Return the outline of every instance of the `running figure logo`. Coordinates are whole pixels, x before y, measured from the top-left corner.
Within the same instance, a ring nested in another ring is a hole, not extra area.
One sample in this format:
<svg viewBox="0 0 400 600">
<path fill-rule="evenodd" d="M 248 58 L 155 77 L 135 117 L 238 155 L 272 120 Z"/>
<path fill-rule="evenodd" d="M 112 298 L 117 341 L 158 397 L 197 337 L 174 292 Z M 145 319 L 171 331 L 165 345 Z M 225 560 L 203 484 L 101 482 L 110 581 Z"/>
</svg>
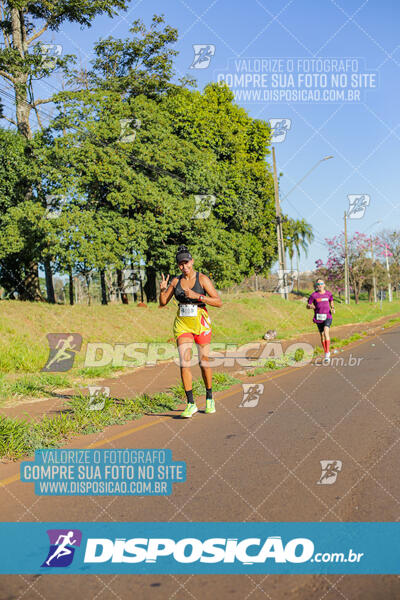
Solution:
<svg viewBox="0 0 400 600">
<path fill-rule="evenodd" d="M 67 567 L 72 563 L 75 551 L 75 548 L 80 546 L 82 538 L 82 532 L 79 530 L 61 530 L 58 529 L 54 530 L 46 530 L 49 537 L 50 545 L 49 551 L 47 557 L 41 567 Z"/>
<path fill-rule="evenodd" d="M 41 371 L 50 372 L 65 372 L 72 368 L 74 361 L 76 352 L 80 351 L 82 343 L 82 336 L 79 334 L 61 333 L 49 333 L 47 337 L 49 345 L 49 356 L 46 364 Z"/>
<path fill-rule="evenodd" d="M 293 289 L 295 280 L 298 280 L 298 273 L 296 270 L 282 269 L 278 269 L 278 283 L 276 287 L 273 291 L 276 293 L 291 293 Z"/>
<path fill-rule="evenodd" d="M 45 195 L 46 203 L 46 209 L 45 218 L 50 219 L 58 218 L 61 215 L 63 207 L 66 203 L 67 200 L 65 196 L 61 195 Z"/>
<path fill-rule="evenodd" d="M 125 119 L 120 119 L 120 128 L 121 132 L 120 134 L 119 141 L 123 143 L 131 143 L 135 141 L 136 135 L 136 130 L 141 128 L 141 120 L 139 119 L 123 118 Z"/>
<path fill-rule="evenodd" d="M 193 218 L 200 219 L 206 219 L 210 216 L 212 208 L 216 202 L 216 196 L 209 194 L 202 194 L 200 195 L 195 195 L 195 212 Z"/>
<path fill-rule="evenodd" d="M 211 59 L 215 53 L 215 45 L 211 44 L 193 44 L 194 56 L 193 62 L 190 66 L 191 69 L 204 69 L 208 67 L 210 63 Z"/>
<path fill-rule="evenodd" d="M 264 393 L 264 384 L 242 384 L 243 392 L 243 397 L 242 401 L 238 407 L 256 407 L 258 404 L 260 396 Z"/>
<path fill-rule="evenodd" d="M 347 214 L 349 219 L 360 219 L 364 216 L 366 209 L 370 203 L 370 196 L 367 194 L 351 194 L 347 196 L 349 200 L 349 209 Z"/>
<path fill-rule="evenodd" d="M 271 142 L 277 143 L 282 142 L 285 140 L 287 133 L 291 128 L 291 119 L 284 118 L 280 119 L 269 119 L 270 126 L 271 130 Z"/>
<path fill-rule="evenodd" d="M 342 470 L 342 461 L 334 460 L 335 461 L 325 460 L 321 460 L 320 463 L 322 471 L 321 476 L 317 484 L 325 484 L 329 485 L 335 483 L 339 472 Z"/>
<path fill-rule="evenodd" d="M 58 58 L 62 55 L 63 46 L 59 44 L 41 44 L 40 49 L 42 57 L 42 67 L 48 69 L 53 69 L 57 66 L 57 62 Z"/>
<path fill-rule="evenodd" d="M 88 406 L 89 410 L 101 410 L 105 407 L 106 398 L 109 398 L 110 394 L 110 387 L 104 386 L 89 386 L 89 402 Z"/>
</svg>

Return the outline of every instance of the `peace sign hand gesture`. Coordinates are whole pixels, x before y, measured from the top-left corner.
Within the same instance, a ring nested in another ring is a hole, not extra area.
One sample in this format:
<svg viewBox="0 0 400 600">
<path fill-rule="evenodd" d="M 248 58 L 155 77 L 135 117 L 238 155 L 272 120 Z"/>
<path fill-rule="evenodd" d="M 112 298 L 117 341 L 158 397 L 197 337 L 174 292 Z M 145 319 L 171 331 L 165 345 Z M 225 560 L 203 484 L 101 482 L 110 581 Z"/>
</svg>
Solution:
<svg viewBox="0 0 400 600">
<path fill-rule="evenodd" d="M 165 279 L 163 272 L 162 275 L 162 279 L 160 283 L 160 291 L 164 291 L 167 289 L 170 276 L 168 274 L 166 278 Z"/>
</svg>

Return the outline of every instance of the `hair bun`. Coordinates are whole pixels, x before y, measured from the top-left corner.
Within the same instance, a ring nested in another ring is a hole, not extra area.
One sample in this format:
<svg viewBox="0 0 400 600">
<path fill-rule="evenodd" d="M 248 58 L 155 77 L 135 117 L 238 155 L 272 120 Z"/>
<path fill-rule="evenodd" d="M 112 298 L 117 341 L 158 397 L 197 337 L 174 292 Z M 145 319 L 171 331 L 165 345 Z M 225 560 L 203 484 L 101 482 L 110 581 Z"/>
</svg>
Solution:
<svg viewBox="0 0 400 600">
<path fill-rule="evenodd" d="M 188 249 L 186 245 L 180 245 L 178 249 L 178 253 L 183 252 L 188 252 Z"/>
</svg>

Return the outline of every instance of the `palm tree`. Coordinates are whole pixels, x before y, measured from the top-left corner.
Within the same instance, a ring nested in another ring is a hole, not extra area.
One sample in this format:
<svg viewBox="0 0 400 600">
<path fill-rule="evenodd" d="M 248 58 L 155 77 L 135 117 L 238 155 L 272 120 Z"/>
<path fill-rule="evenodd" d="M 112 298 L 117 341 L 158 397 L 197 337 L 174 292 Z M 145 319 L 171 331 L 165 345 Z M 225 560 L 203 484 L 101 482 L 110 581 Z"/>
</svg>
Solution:
<svg viewBox="0 0 400 600">
<path fill-rule="evenodd" d="M 294 254 L 296 251 L 297 259 L 297 272 L 299 272 L 299 260 L 301 251 L 303 251 L 307 257 L 309 245 L 314 239 L 314 236 L 311 225 L 304 219 L 298 220 L 289 219 L 287 223 L 287 248 L 290 261 L 291 271 L 293 271 L 293 260 Z M 299 280 L 297 275 L 297 291 L 299 287 Z"/>
</svg>

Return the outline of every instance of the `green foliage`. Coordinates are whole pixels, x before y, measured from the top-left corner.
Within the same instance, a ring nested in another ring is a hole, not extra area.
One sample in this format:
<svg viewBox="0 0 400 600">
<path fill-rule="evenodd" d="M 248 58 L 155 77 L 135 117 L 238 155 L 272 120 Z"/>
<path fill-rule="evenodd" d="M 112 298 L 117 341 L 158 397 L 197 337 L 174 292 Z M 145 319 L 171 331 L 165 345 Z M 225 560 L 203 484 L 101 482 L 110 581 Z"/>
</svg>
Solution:
<svg viewBox="0 0 400 600">
<path fill-rule="evenodd" d="M 10 418 L 0 415 L 0 456 L 8 458 L 18 459 L 30 451 L 29 436 L 29 425 L 26 421 Z"/>
<path fill-rule="evenodd" d="M 294 355 L 294 359 L 296 362 L 300 362 L 303 360 L 305 353 L 304 349 L 303 348 L 299 348 L 295 351 Z"/>
<path fill-rule="evenodd" d="M 155 278 L 159 271 L 174 273 L 176 248 L 181 243 L 189 244 L 196 261 L 196 268 L 211 275 L 219 287 L 226 287 L 254 273 L 267 274 L 277 254 L 273 184 L 270 168 L 265 161 L 269 154 L 270 130 L 266 122 L 252 118 L 237 104 L 229 87 L 211 83 L 202 92 L 190 90 L 188 78 L 173 84 L 173 62 L 178 32 L 155 15 L 148 29 L 141 20 L 134 21 L 127 39 L 105 38 L 94 44 L 94 59 L 88 72 L 70 68 L 69 75 L 70 88 L 51 97 L 58 113 L 50 126 L 32 136 L 27 129 L 23 135 L 0 132 L 0 149 L 11 159 L 0 166 L 0 221 L 3 234 L 0 244 L 0 280 L 9 292 L 32 277 L 32 265 L 48 263 L 59 273 L 80 273 L 89 285 L 91 274 L 98 270 L 131 268 L 145 263 L 148 281 L 146 291 L 149 300 L 155 300 Z M 117 9 L 126 7 L 124 0 L 105 1 L 63 0 L 61 4 L 54 2 L 22 2 L 26 9 L 20 26 L 34 27 L 36 19 L 44 19 L 49 29 L 57 30 L 65 19 L 88 26 L 96 15 L 105 12 L 111 16 Z M 35 78 L 49 75 L 37 47 L 15 67 L 16 56 L 3 56 L 4 68 L 25 71 L 23 85 L 28 86 Z M 308 224 L 289 221 L 302 245 L 311 235 Z M 198 196 L 214 196 L 215 202 L 207 215 L 199 215 Z M 62 209 L 58 216 L 46 210 L 46 198 L 53 196 Z M 73 65 L 74 57 L 65 57 L 55 66 L 65 70 Z M 131 124 L 128 137 L 123 130 L 123 122 Z M 24 285 L 16 290 L 24 297 Z M 1 182 L 8 179 L 2 193 Z"/>
<path fill-rule="evenodd" d="M 386 329 L 391 327 L 396 324 L 400 322 L 400 318 L 393 318 L 395 319 L 391 319 L 382 326 Z"/>
<path fill-rule="evenodd" d="M 18 292 L 20 299 L 29 300 L 43 299 L 40 290 L 38 264 L 52 256 L 49 246 L 49 229 L 44 218 L 45 212 L 45 189 L 47 182 L 47 173 L 41 170 L 40 146 L 36 145 L 36 155 L 32 154 L 33 136 L 30 120 L 31 114 L 34 109 L 41 128 L 42 122 L 36 106 L 52 103 L 52 98 L 34 98 L 34 83 L 48 77 L 57 70 L 67 70 L 75 59 L 73 55 L 49 58 L 46 54 L 48 50 L 39 40 L 46 31 L 58 31 L 64 22 L 78 23 L 81 27 L 89 26 L 98 15 L 105 14 L 111 17 L 127 7 L 126 0 L 11 0 L 4 0 L 1 7 L 2 17 L 0 28 L 4 41 L 0 46 L 0 75 L 12 89 L 15 100 L 15 115 L 6 118 L 17 127 L 18 133 L 0 132 L 0 150 L 5 159 L 0 167 L 0 222 L 2 233 L 0 248 L 0 282 L 8 293 Z"/>
<path fill-rule="evenodd" d="M 6 380 L 4 376 L 0 376 L 0 400 L 13 400 L 21 398 L 42 397 L 46 395 L 51 395 L 56 389 L 65 388 L 70 385 L 70 381 L 65 375 L 40 373 L 33 375 L 25 375 L 19 378 L 15 381 Z"/>
</svg>

